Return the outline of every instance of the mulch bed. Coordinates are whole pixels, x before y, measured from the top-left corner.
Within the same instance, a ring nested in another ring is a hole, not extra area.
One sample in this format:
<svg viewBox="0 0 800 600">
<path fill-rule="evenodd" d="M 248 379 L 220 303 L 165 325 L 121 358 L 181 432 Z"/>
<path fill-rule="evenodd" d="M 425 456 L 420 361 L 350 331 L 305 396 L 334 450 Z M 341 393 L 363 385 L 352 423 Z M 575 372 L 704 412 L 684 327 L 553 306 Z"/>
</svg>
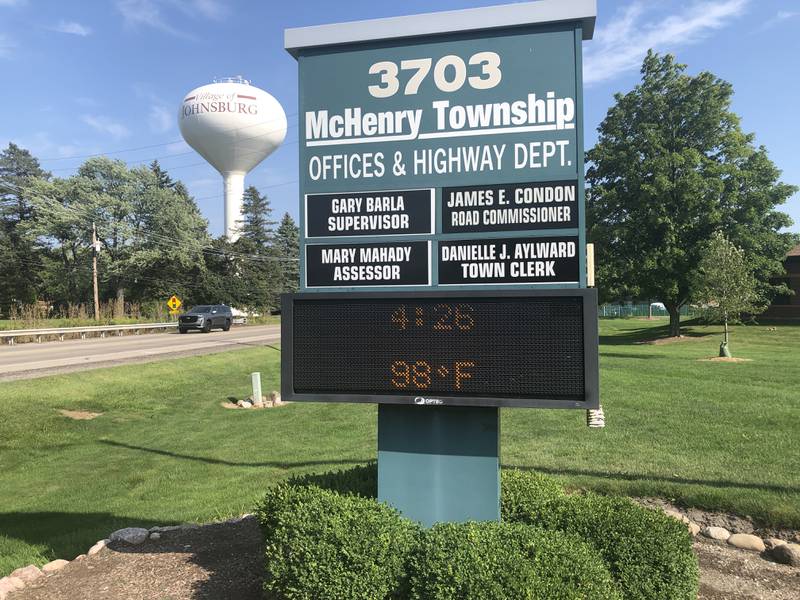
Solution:
<svg viewBox="0 0 800 600">
<path fill-rule="evenodd" d="M 53 575 L 42 577 L 18 592 L 11 594 L 9 600 L 76 600 L 101 598 L 105 600 L 150 600 L 219 599 L 262 600 L 263 543 L 261 534 L 255 519 L 249 518 L 236 523 L 224 523 L 167 532 L 157 541 L 149 540 L 139 546 L 113 544 L 95 555 L 74 561 Z"/>
<path fill-rule="evenodd" d="M 263 542 L 256 520 L 250 517 L 237 522 L 229 522 L 167 532 L 157 541 L 149 540 L 140 546 L 111 545 L 96 555 L 73 561 L 59 572 L 41 578 L 24 589 L 10 595 L 9 600 L 77 600 L 101 598 L 105 600 L 168 600 L 209 599 L 262 600 Z M 800 596 L 800 569 L 777 564 L 765 560 L 756 554 L 702 538 L 697 538 L 694 545 L 701 567 L 701 586 L 699 600 L 797 600 Z"/>
</svg>

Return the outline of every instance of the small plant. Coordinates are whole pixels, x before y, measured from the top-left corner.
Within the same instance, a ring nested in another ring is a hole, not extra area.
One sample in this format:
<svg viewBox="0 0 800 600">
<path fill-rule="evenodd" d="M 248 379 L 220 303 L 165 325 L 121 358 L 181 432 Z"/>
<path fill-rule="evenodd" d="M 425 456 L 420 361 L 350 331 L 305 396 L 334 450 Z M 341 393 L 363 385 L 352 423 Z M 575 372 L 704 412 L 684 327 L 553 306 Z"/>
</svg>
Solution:
<svg viewBox="0 0 800 600">
<path fill-rule="evenodd" d="M 743 313 L 757 314 L 763 311 L 768 304 L 758 291 L 758 283 L 745 257 L 744 251 L 728 240 L 721 232 L 716 232 L 712 238 L 698 268 L 695 298 L 702 306 L 701 317 L 708 322 L 724 324 L 724 338 L 720 345 L 719 356 L 730 357 L 729 336 L 729 323 L 738 323 Z"/>
</svg>

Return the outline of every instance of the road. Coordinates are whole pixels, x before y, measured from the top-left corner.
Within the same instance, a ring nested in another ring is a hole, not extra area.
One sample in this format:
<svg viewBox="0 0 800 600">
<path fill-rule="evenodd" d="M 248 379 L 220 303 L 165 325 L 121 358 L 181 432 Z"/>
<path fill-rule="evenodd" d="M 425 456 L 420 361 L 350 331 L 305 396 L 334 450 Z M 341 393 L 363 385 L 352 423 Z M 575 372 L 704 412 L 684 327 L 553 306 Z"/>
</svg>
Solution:
<svg viewBox="0 0 800 600">
<path fill-rule="evenodd" d="M 114 336 L 38 344 L 32 343 L 0 346 L 0 380 L 21 379 L 40 377 L 46 375 L 133 363 L 150 362 L 218 352 L 250 346 L 262 346 L 280 342 L 280 325 L 259 326 L 235 327 L 228 332 L 214 331 L 208 334 L 193 332 L 181 335 L 176 332 L 139 335 Z"/>
</svg>

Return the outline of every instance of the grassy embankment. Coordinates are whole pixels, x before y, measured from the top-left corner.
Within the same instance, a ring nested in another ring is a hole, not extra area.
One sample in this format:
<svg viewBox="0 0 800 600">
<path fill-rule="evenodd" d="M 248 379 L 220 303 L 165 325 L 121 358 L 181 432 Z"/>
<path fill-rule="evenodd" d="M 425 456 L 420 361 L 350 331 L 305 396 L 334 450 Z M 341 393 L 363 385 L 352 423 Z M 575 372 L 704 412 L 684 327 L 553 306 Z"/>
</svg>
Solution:
<svg viewBox="0 0 800 600">
<path fill-rule="evenodd" d="M 32 321 L 24 320 L 14 320 L 0 319 L 0 330 L 55 328 L 96 326 L 105 325 L 117 325 L 162 322 L 171 322 L 174 317 L 166 317 L 160 321 L 147 318 L 119 317 L 96 320 L 85 318 L 68 318 L 48 319 Z M 280 324 L 280 316 L 267 315 L 269 316 L 251 317 L 247 320 L 249 325 L 261 325 Z"/>
<path fill-rule="evenodd" d="M 33 320 L 29 320 L 17 319 L 13 320 L 7 319 L 0 319 L 0 330 L 32 329 L 53 328 L 94 326 L 99 325 L 115 325 L 158 322 L 152 319 L 127 317 L 119 317 L 96 320 L 87 318 L 60 318 Z"/>
<path fill-rule="evenodd" d="M 248 393 L 250 371 L 261 370 L 265 389 L 278 388 L 279 354 L 272 348 L 255 348 L 155 363 L 112 368 L 25 381 L 0 383 L 0 576 L 21 565 L 61 557 L 70 559 L 118 527 L 219 519 L 249 511 L 267 486 L 294 473 L 329 470 L 375 459 L 377 410 L 371 405 L 291 404 L 278 409 L 258 411 L 226 410 L 219 405 L 230 396 L 243 397 Z M 601 322 L 601 395 L 608 422 L 605 430 L 586 429 L 583 412 L 527 409 L 502 411 L 502 458 L 504 465 L 538 469 L 559 476 L 567 485 L 623 494 L 662 496 L 686 504 L 747 514 L 772 524 L 800 528 L 800 372 L 795 351 L 800 347 L 800 326 L 755 326 L 734 328 L 731 344 L 735 355 L 753 360 L 741 364 L 697 362 L 718 352 L 719 328 L 693 328 L 689 331 L 705 338 L 661 345 L 643 345 L 635 343 L 664 333 L 664 321 L 621 320 Z M 60 415 L 58 409 L 102 412 L 95 420 L 75 421 Z"/>
</svg>

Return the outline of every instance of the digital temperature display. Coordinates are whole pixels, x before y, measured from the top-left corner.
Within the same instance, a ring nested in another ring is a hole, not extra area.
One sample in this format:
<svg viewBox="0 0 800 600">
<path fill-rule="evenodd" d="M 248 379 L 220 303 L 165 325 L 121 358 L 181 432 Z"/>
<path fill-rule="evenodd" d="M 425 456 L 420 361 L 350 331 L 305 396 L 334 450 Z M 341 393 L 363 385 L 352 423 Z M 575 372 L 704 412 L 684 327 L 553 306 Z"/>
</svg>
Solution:
<svg viewBox="0 0 800 600">
<path fill-rule="evenodd" d="M 460 292 L 297 294 L 284 296 L 282 312 L 282 394 L 286 400 L 433 404 L 440 405 L 593 408 L 598 404 L 597 362 L 597 306 L 595 289 L 551 291 Z"/>
</svg>

